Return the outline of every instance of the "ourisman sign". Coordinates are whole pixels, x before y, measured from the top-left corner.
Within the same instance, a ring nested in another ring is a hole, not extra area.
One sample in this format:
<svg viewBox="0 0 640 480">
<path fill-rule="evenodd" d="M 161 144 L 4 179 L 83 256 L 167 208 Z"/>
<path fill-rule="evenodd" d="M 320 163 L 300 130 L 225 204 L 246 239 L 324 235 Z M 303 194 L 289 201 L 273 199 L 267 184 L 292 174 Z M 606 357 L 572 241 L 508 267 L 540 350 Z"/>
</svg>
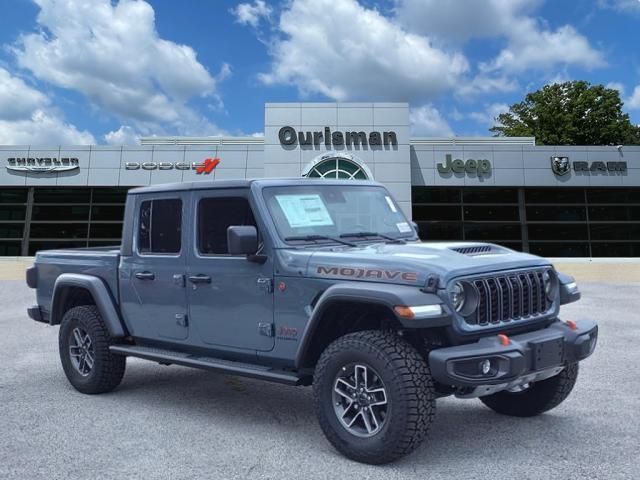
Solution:
<svg viewBox="0 0 640 480">
<path fill-rule="evenodd" d="M 292 126 L 285 126 L 280 129 L 278 135 L 281 145 L 290 146 L 298 144 L 303 145 L 312 145 L 316 146 L 323 144 L 328 147 L 337 146 L 358 146 L 362 147 L 371 146 L 398 146 L 396 131 L 385 131 L 384 132 L 372 131 L 368 134 L 363 131 L 336 131 L 332 132 L 330 128 L 325 126 L 323 131 L 304 131 L 297 132 Z"/>
</svg>

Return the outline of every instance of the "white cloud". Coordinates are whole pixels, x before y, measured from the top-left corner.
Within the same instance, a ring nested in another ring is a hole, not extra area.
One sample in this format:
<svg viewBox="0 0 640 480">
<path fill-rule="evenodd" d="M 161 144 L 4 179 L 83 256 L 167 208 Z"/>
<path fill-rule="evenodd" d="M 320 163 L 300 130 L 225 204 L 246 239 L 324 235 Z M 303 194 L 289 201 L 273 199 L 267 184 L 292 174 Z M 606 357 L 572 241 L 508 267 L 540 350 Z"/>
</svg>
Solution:
<svg viewBox="0 0 640 480">
<path fill-rule="evenodd" d="M 636 110 L 640 110 L 640 85 L 639 85 L 634 88 L 634 89 L 630 97 L 625 100 L 625 106 L 630 109 Z"/>
<path fill-rule="evenodd" d="M 410 109 L 410 114 L 409 116 L 412 134 L 422 136 L 450 137 L 454 136 L 453 131 L 447 121 L 442 116 L 438 110 L 430 104 L 427 104 L 422 106 Z"/>
<path fill-rule="evenodd" d="M 609 8 L 625 13 L 633 13 L 640 14 L 640 0 L 598 0 L 598 5 L 603 8 Z"/>
<path fill-rule="evenodd" d="M 87 131 L 80 131 L 73 125 L 65 122 L 57 110 L 50 105 L 51 103 L 48 97 L 38 90 L 28 85 L 21 79 L 13 75 L 5 69 L 0 68 L 0 144 L 12 145 L 23 144 L 46 144 L 50 145 L 71 144 L 95 144 L 95 138 Z"/>
<path fill-rule="evenodd" d="M 253 4 L 247 3 L 241 3 L 235 8 L 229 11 L 235 16 L 238 23 L 245 25 L 250 25 L 255 28 L 257 27 L 261 19 L 268 18 L 272 12 L 272 8 L 262 0 L 255 0 Z"/>
<path fill-rule="evenodd" d="M 73 125 L 66 123 L 48 112 L 38 109 L 33 112 L 29 118 L 10 121 L 4 120 L 0 120 L 0 144 L 7 145 L 24 145 L 29 144 L 52 145 L 83 145 L 96 143 L 92 134 L 86 131 L 80 131 Z"/>
<path fill-rule="evenodd" d="M 572 26 L 566 25 L 559 28 L 555 31 L 540 30 L 536 21 L 532 19 L 523 19 L 510 39 L 507 47 L 502 50 L 494 60 L 484 65 L 484 70 L 489 71 L 499 70 L 512 73 L 518 73 L 530 69 L 549 70 L 558 65 L 571 65 L 591 69 L 605 66 L 606 62 L 601 52 L 591 47 L 587 38 L 576 31 Z"/>
<path fill-rule="evenodd" d="M 258 77 L 266 84 L 294 84 L 302 94 L 319 93 L 336 100 L 361 99 L 424 101 L 452 88 L 468 68 L 468 63 L 462 54 L 439 49 L 425 36 L 408 33 L 395 23 L 375 10 L 365 8 L 354 0 L 293 0 L 281 15 L 279 22 L 280 37 L 273 41 L 270 51 L 273 60 L 271 71 Z"/>
<path fill-rule="evenodd" d="M 39 79 L 63 88 L 75 90 L 86 96 L 94 105 L 119 118 L 138 127 L 155 128 L 159 125 L 180 131 L 202 124 L 206 120 L 186 105 L 189 98 L 216 94 L 216 80 L 197 59 L 195 51 L 190 47 L 162 39 L 156 31 L 153 7 L 144 1 L 122 0 L 114 5 L 108 0 L 35 0 L 41 10 L 37 17 L 41 32 L 22 36 L 13 50 L 20 66 L 29 70 Z M 222 79 L 229 66 L 223 66 Z"/>
<path fill-rule="evenodd" d="M 399 21 L 413 32 L 435 36 L 444 41 L 450 42 L 461 43 L 474 38 L 491 38 L 509 35 L 514 27 L 513 23 L 540 4 L 541 0 L 485 0 L 469 2 L 469 0 L 396 0 L 396 14 Z"/>
<path fill-rule="evenodd" d="M 457 88 L 456 93 L 461 96 L 485 95 L 497 92 L 503 93 L 512 92 L 518 89 L 519 85 L 515 79 L 504 76 L 500 76 L 483 74 L 480 74 L 468 81 L 463 80 Z"/>
<path fill-rule="evenodd" d="M 619 82 L 610 82 L 606 84 L 606 88 L 618 90 L 621 96 L 623 96 L 625 92 L 625 88 L 623 84 Z"/>
<path fill-rule="evenodd" d="M 35 109 L 48 105 L 49 101 L 47 97 L 39 91 L 29 86 L 21 79 L 12 75 L 6 70 L 0 67 L 0 119 L 6 120 L 23 119 L 30 116 Z"/>
<path fill-rule="evenodd" d="M 104 139 L 108 144 L 117 145 L 139 145 L 140 135 L 130 126 L 122 125 L 116 130 L 109 132 L 104 135 Z"/>
<path fill-rule="evenodd" d="M 496 125 L 496 120 L 499 115 L 508 111 L 510 107 L 506 104 L 502 103 L 493 103 L 488 105 L 487 105 L 485 110 L 481 112 L 473 112 L 469 113 L 469 118 L 470 118 L 478 123 L 485 125 L 489 127 Z"/>
<path fill-rule="evenodd" d="M 459 45 L 474 39 L 506 39 L 506 45 L 495 58 L 481 65 L 485 73 L 514 75 L 530 69 L 551 71 L 560 66 L 577 66 L 589 69 L 606 65 L 603 54 L 591 46 L 587 38 L 570 25 L 561 26 L 555 30 L 549 29 L 546 24 L 532 15 L 535 9 L 542 4 L 542 0 L 477 0 L 471 6 L 469 0 L 396 0 L 396 14 L 398 21 L 412 32 L 434 36 L 442 43 Z M 499 90 L 505 84 L 492 85 Z M 487 87 L 493 86 L 485 81 Z"/>
</svg>

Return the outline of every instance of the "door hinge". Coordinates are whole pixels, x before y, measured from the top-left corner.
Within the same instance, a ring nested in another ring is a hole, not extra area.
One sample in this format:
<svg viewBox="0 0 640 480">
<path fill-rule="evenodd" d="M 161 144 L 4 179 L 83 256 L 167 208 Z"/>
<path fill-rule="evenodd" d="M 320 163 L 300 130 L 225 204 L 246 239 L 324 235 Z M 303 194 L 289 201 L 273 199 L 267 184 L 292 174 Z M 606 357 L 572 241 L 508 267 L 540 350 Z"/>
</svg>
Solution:
<svg viewBox="0 0 640 480">
<path fill-rule="evenodd" d="M 267 293 L 273 293 L 273 280 L 269 278 L 263 277 L 259 277 L 257 280 L 257 285 Z"/>
<path fill-rule="evenodd" d="M 274 335 L 274 324 L 265 322 L 258 322 L 258 327 L 260 335 L 261 335 L 269 337 L 273 337 Z"/>
<path fill-rule="evenodd" d="M 185 327 L 189 326 L 188 325 L 188 318 L 186 314 L 175 314 L 176 323 L 180 326 Z"/>
</svg>

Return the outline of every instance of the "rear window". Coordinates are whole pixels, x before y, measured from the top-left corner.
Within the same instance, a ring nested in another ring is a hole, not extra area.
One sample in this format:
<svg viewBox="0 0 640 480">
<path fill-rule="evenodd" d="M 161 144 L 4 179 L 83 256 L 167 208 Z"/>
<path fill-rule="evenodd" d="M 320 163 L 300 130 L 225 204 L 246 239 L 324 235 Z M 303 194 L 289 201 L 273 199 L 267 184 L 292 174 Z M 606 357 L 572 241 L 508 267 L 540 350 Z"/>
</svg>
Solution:
<svg viewBox="0 0 640 480">
<path fill-rule="evenodd" d="M 141 254 L 176 254 L 180 252 L 181 246 L 182 202 L 180 199 L 160 199 L 156 200 L 150 200 L 142 202 L 139 215 L 138 234 L 138 252 Z"/>
</svg>

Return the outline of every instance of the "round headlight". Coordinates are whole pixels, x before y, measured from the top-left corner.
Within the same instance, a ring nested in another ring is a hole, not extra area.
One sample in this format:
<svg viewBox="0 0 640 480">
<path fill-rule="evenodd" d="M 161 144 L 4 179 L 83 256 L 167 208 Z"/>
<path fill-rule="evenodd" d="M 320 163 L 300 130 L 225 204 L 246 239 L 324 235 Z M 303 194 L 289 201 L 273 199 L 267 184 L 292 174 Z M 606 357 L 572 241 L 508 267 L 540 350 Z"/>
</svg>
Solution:
<svg viewBox="0 0 640 480">
<path fill-rule="evenodd" d="M 450 292 L 450 298 L 453 305 L 455 311 L 460 312 L 463 308 L 465 304 L 466 299 L 466 295 L 464 287 L 461 282 L 456 282 L 453 286 Z"/>
<path fill-rule="evenodd" d="M 542 275 L 545 293 L 546 293 L 547 297 L 551 297 L 553 289 L 553 280 L 549 271 L 544 271 Z"/>
</svg>

